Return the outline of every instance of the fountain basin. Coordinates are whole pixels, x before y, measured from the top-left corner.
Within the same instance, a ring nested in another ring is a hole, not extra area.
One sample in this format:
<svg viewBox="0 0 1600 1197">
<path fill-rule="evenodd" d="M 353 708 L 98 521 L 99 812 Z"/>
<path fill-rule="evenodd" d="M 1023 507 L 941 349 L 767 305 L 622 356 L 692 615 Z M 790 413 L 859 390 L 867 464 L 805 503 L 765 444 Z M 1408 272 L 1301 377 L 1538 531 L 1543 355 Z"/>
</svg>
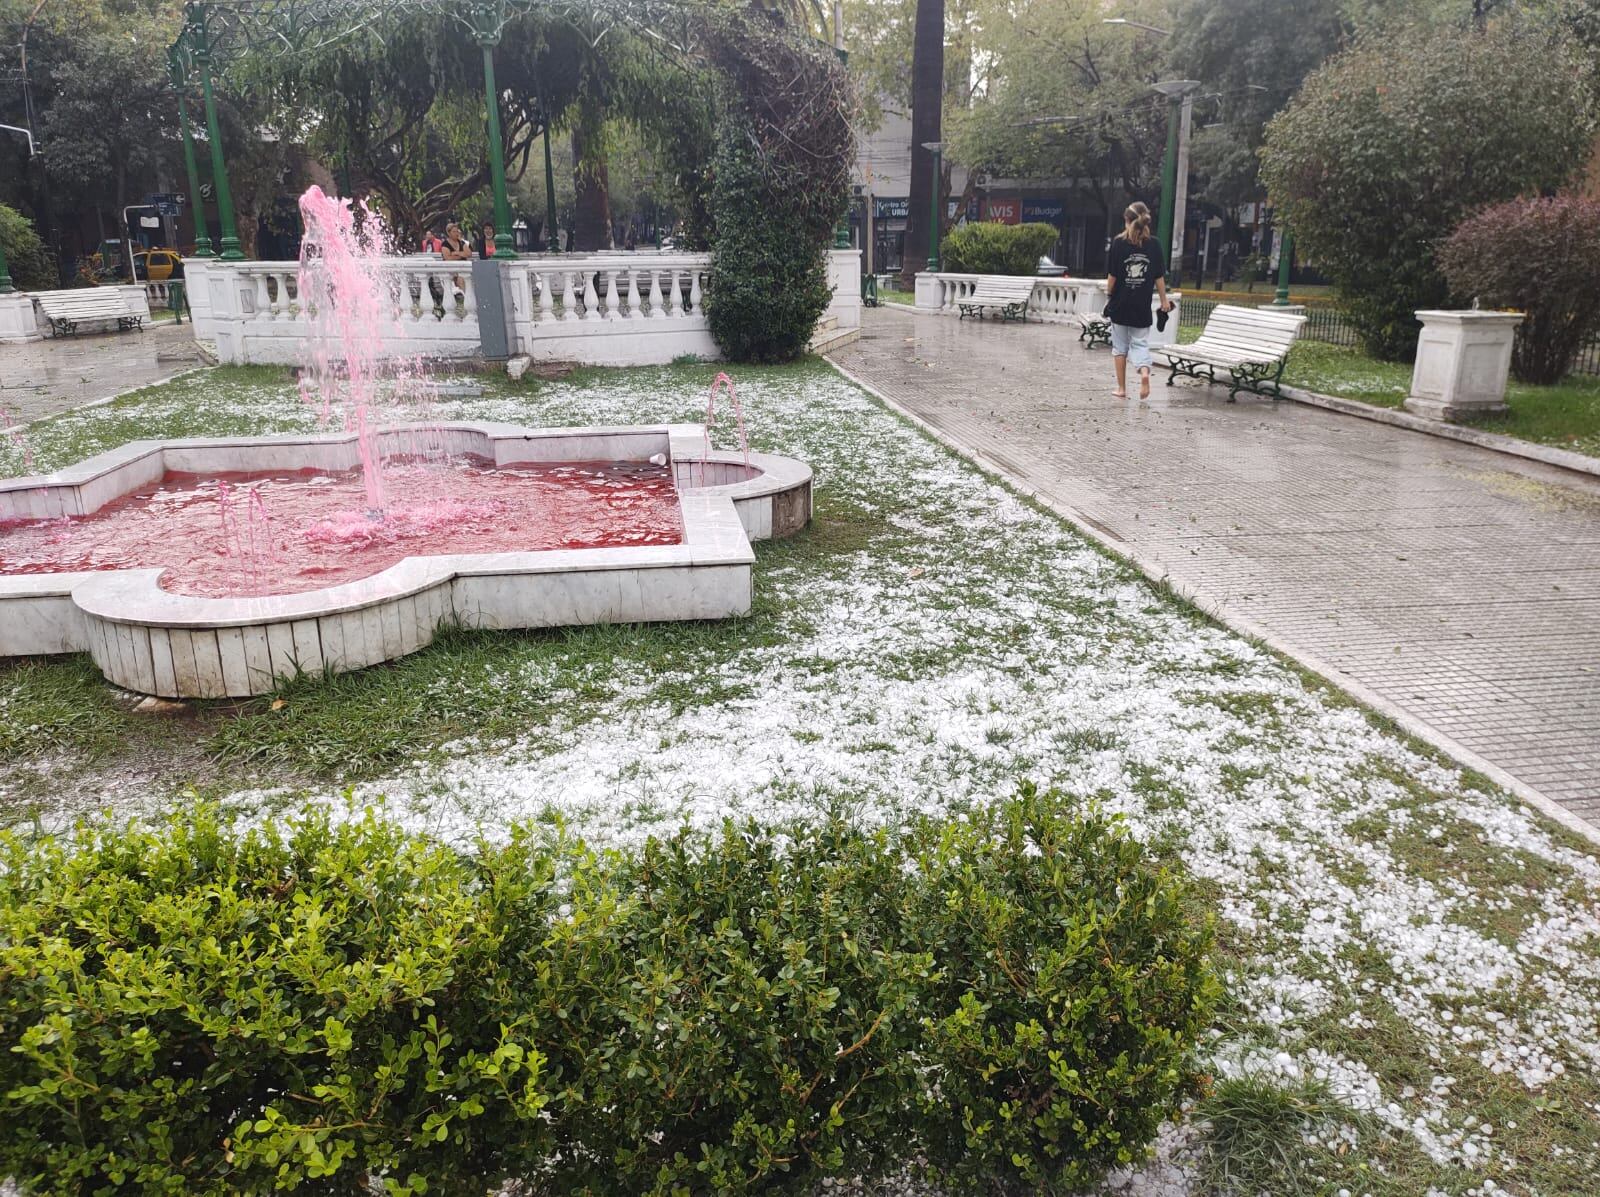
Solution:
<svg viewBox="0 0 1600 1197">
<path fill-rule="evenodd" d="M 543 429 L 484 423 L 388 427 L 378 434 L 380 452 L 403 453 L 424 437 L 449 456 L 470 455 L 500 466 L 564 462 L 642 462 L 665 455 L 677 485 L 683 532 L 679 544 L 408 556 L 369 577 L 319 589 L 254 597 L 202 597 L 163 590 L 159 568 L 0 575 L 0 656 L 88 652 L 108 679 L 130 690 L 170 697 L 242 697 L 269 692 L 280 679 L 306 673 L 343 672 L 398 658 L 427 645 L 443 623 L 506 629 L 604 623 L 723 618 L 749 613 L 754 540 L 794 533 L 810 521 L 811 471 L 791 458 L 708 450 L 700 425 Z M 133 442 L 48 476 L 0 481 L 0 522 L 86 516 L 173 473 L 205 475 L 246 472 L 352 469 L 360 459 L 355 434 Z"/>
</svg>

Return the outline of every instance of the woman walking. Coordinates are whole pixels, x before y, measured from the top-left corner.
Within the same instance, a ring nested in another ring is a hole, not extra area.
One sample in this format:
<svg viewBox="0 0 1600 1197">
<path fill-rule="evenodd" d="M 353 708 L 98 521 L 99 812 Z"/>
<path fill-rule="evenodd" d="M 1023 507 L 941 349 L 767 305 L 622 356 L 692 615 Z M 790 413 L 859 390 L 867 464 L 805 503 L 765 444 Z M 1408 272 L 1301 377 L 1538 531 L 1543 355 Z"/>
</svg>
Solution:
<svg viewBox="0 0 1600 1197">
<path fill-rule="evenodd" d="M 1129 361 L 1140 375 L 1140 399 L 1149 397 L 1151 361 L 1148 341 L 1152 318 L 1152 293 L 1159 292 L 1162 313 L 1172 310 L 1166 291 L 1163 249 L 1150 233 L 1151 219 L 1149 209 L 1139 201 L 1125 209 L 1125 230 L 1112 242 L 1108 262 L 1106 317 L 1111 321 L 1112 349 L 1116 381 L 1115 397 L 1127 398 L 1126 378 Z"/>
</svg>

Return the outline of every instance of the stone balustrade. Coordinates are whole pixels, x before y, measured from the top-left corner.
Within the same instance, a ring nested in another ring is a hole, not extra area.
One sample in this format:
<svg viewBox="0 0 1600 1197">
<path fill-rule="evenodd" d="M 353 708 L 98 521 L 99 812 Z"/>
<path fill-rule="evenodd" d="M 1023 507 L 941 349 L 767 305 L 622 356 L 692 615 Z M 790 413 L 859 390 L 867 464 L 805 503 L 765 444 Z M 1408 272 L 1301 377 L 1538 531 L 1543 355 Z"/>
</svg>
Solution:
<svg viewBox="0 0 1600 1197">
<path fill-rule="evenodd" d="M 393 356 L 470 357 L 480 352 L 480 318 L 504 309 L 510 352 L 538 358 L 601 365 L 664 364 L 689 354 L 710 360 L 720 356 L 704 312 L 710 273 L 709 254 L 643 251 L 626 253 L 534 255 L 498 263 L 502 295 L 481 310 L 471 262 L 451 263 L 424 254 L 383 260 L 383 269 L 394 308 Z M 298 295 L 298 264 L 290 262 L 225 262 L 211 259 L 185 262 L 197 337 L 215 342 L 219 359 L 229 363 L 295 363 L 315 331 Z M 829 278 L 835 293 L 828 313 L 838 328 L 860 328 L 859 252 L 834 250 L 829 259 Z"/>
<path fill-rule="evenodd" d="M 1076 323 L 1079 316 L 1099 316 L 1106 303 L 1105 278 L 1037 277 L 1028 309 L 1029 317 L 1048 323 Z M 916 276 L 915 305 L 917 311 L 959 316 L 959 304 L 971 296 L 986 276 L 960 273 L 923 273 Z M 1178 308 L 1181 303 L 1181 292 L 1171 291 L 1169 297 L 1175 305 L 1164 332 L 1151 327 L 1150 345 L 1172 344 L 1176 337 Z"/>
<path fill-rule="evenodd" d="M 661 364 L 687 354 L 708 358 L 719 356 L 703 309 L 711 261 L 709 254 L 628 254 L 620 255 L 564 255 L 550 259 L 525 257 L 508 263 L 503 274 L 509 292 L 513 345 L 536 360 L 569 360 L 602 365 Z"/>
</svg>

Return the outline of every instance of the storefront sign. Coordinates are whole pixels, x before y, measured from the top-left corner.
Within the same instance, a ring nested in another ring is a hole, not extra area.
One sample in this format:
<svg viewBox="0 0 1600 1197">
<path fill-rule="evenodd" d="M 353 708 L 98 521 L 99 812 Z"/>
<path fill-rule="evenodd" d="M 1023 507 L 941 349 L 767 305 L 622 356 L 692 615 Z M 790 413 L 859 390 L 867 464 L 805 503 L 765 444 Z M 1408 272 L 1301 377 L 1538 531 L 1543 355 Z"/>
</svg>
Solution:
<svg viewBox="0 0 1600 1197">
<path fill-rule="evenodd" d="M 1023 199 L 1022 204 L 1022 220 L 1026 223 L 1047 223 L 1060 228 L 1065 224 L 1065 203 L 1061 200 L 1051 200 Z"/>
<path fill-rule="evenodd" d="M 984 220 L 1008 224 L 1018 224 L 1021 220 L 1021 202 L 1017 197 L 1005 198 L 989 197 L 984 203 Z"/>
<path fill-rule="evenodd" d="M 875 220 L 903 219 L 907 218 L 909 210 L 909 199 L 905 197 L 895 198 L 874 197 L 875 211 Z"/>
</svg>

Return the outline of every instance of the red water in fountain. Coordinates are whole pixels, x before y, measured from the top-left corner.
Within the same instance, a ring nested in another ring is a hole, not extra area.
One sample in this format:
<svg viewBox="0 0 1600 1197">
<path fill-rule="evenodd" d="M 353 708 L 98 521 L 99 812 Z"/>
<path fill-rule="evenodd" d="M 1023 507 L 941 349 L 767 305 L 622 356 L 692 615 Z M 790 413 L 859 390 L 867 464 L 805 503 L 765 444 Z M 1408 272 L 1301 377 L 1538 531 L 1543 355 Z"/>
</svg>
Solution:
<svg viewBox="0 0 1600 1197">
<path fill-rule="evenodd" d="M 161 484 L 118 500 L 92 516 L 49 521 L 0 522 L 0 575 L 163 567 L 162 587 L 175 593 L 215 597 L 298 593 L 368 577 L 410 555 L 679 544 L 684 530 L 670 467 L 619 462 L 495 467 L 477 458 L 446 463 L 385 460 L 385 482 L 406 499 L 375 519 L 368 514 L 369 478 L 362 471 L 211 475 L 168 474 Z"/>
</svg>

